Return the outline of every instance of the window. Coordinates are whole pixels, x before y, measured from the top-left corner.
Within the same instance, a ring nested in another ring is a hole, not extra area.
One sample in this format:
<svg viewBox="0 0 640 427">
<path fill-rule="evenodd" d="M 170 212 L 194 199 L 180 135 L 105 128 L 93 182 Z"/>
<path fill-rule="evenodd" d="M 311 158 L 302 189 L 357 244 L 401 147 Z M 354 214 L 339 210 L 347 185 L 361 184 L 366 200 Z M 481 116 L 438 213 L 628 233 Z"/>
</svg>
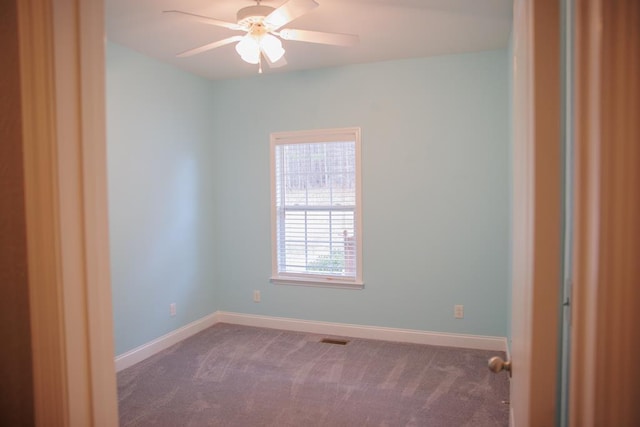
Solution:
<svg viewBox="0 0 640 427">
<path fill-rule="evenodd" d="M 272 264 L 272 281 L 276 283 L 300 284 L 362 288 L 360 165 L 360 128 L 354 128 L 295 132 L 272 133 L 271 138 L 272 211 Z"/>
</svg>

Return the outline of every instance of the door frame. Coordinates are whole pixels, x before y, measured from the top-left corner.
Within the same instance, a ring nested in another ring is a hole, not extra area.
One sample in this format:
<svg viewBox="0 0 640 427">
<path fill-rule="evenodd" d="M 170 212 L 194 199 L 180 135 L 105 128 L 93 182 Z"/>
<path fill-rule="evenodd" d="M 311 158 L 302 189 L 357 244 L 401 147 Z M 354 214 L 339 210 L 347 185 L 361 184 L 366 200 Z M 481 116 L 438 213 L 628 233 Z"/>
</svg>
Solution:
<svg viewBox="0 0 640 427">
<path fill-rule="evenodd" d="M 640 303 L 640 232 L 640 119 L 640 3 L 636 0 L 576 0 L 575 65 L 575 209 L 572 323 L 569 414 L 570 426 L 637 425 L 640 420 L 640 407 L 636 402 L 640 389 L 640 368 L 635 350 L 640 339 L 640 312 L 637 308 Z"/>
<path fill-rule="evenodd" d="M 23 140 L 29 294 L 35 417 L 36 425 L 75 426 L 118 426 L 114 357 L 108 235 L 106 170 L 104 16 L 102 0 L 16 0 L 18 11 Z"/>
</svg>

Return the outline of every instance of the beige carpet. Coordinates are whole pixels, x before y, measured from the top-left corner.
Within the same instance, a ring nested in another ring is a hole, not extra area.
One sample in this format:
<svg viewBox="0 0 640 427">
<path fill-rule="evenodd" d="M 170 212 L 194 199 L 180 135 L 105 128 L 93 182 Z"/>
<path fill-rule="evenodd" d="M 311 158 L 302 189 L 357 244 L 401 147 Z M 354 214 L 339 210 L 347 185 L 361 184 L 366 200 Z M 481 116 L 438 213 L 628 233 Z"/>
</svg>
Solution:
<svg viewBox="0 0 640 427">
<path fill-rule="evenodd" d="M 351 339 L 347 345 L 320 343 L 325 336 L 224 324 L 218 324 L 118 374 L 119 407 L 122 426 L 429 426 L 508 426 L 508 405 L 501 402 L 508 399 L 508 377 L 490 373 L 486 366 L 488 358 L 499 353 L 483 351 L 358 339 Z"/>
</svg>

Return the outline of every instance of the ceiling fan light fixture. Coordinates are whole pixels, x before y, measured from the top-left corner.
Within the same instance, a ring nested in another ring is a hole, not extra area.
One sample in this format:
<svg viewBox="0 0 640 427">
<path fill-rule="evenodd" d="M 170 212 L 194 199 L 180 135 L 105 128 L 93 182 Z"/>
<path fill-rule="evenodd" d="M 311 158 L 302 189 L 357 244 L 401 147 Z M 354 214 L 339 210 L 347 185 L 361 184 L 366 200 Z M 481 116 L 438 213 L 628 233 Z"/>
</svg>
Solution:
<svg viewBox="0 0 640 427">
<path fill-rule="evenodd" d="M 266 34 L 261 37 L 260 42 L 260 47 L 271 63 L 274 63 L 281 59 L 285 52 L 285 50 L 282 46 L 282 42 L 276 37 L 270 34 Z"/>
<path fill-rule="evenodd" d="M 251 64 L 258 64 L 260 59 L 260 45 L 254 36 L 247 34 L 241 41 L 236 44 L 235 48 L 237 52 L 244 61 Z"/>
<path fill-rule="evenodd" d="M 235 48 L 237 52 L 244 61 L 251 64 L 259 64 L 261 53 L 264 53 L 272 64 L 281 59 L 285 52 L 281 42 L 278 38 L 269 34 L 257 35 L 247 34 L 241 41 L 236 44 Z"/>
</svg>

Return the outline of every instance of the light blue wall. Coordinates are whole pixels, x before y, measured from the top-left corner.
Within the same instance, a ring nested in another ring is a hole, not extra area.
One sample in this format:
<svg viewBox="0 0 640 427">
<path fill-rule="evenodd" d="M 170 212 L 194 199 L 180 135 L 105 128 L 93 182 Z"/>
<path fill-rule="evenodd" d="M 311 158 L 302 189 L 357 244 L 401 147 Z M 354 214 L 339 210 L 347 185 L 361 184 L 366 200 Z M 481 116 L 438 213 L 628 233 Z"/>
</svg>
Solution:
<svg viewBox="0 0 640 427">
<path fill-rule="evenodd" d="M 507 51 L 499 51 L 406 60 L 214 82 L 216 114 L 212 115 L 216 190 L 215 240 L 217 265 L 216 278 L 221 310 L 316 320 L 448 332 L 503 336 L 507 333 L 507 297 L 509 282 L 509 183 L 508 70 Z M 269 132 L 359 125 L 362 129 L 364 291 L 274 285 L 269 282 L 271 264 L 269 148 Z M 453 304 L 465 305 L 465 319 L 453 319 Z M 262 291 L 262 303 L 252 302 L 252 290 Z"/>
<path fill-rule="evenodd" d="M 112 273 L 116 351 L 117 355 L 217 310 L 357 324 L 499 336 L 506 335 L 509 276 L 509 147 L 508 59 L 507 50 L 388 62 L 213 82 L 195 77 L 111 43 L 107 55 L 108 146 Z M 364 275 L 363 291 L 271 285 L 269 132 L 348 126 L 362 127 Z M 453 304 L 465 305 L 465 319 L 453 319 Z M 168 317 L 169 303 L 178 303 L 178 317 Z M 253 289 L 262 291 L 262 303 L 252 302 Z"/>
<path fill-rule="evenodd" d="M 110 42 L 107 47 L 107 122 L 110 235 L 115 342 L 116 354 L 120 354 L 211 313 L 216 305 L 214 229 L 215 219 L 214 188 L 215 170 L 213 153 L 211 83 L 150 59 Z M 169 304 L 177 303 L 177 316 L 169 317 Z"/>
</svg>

